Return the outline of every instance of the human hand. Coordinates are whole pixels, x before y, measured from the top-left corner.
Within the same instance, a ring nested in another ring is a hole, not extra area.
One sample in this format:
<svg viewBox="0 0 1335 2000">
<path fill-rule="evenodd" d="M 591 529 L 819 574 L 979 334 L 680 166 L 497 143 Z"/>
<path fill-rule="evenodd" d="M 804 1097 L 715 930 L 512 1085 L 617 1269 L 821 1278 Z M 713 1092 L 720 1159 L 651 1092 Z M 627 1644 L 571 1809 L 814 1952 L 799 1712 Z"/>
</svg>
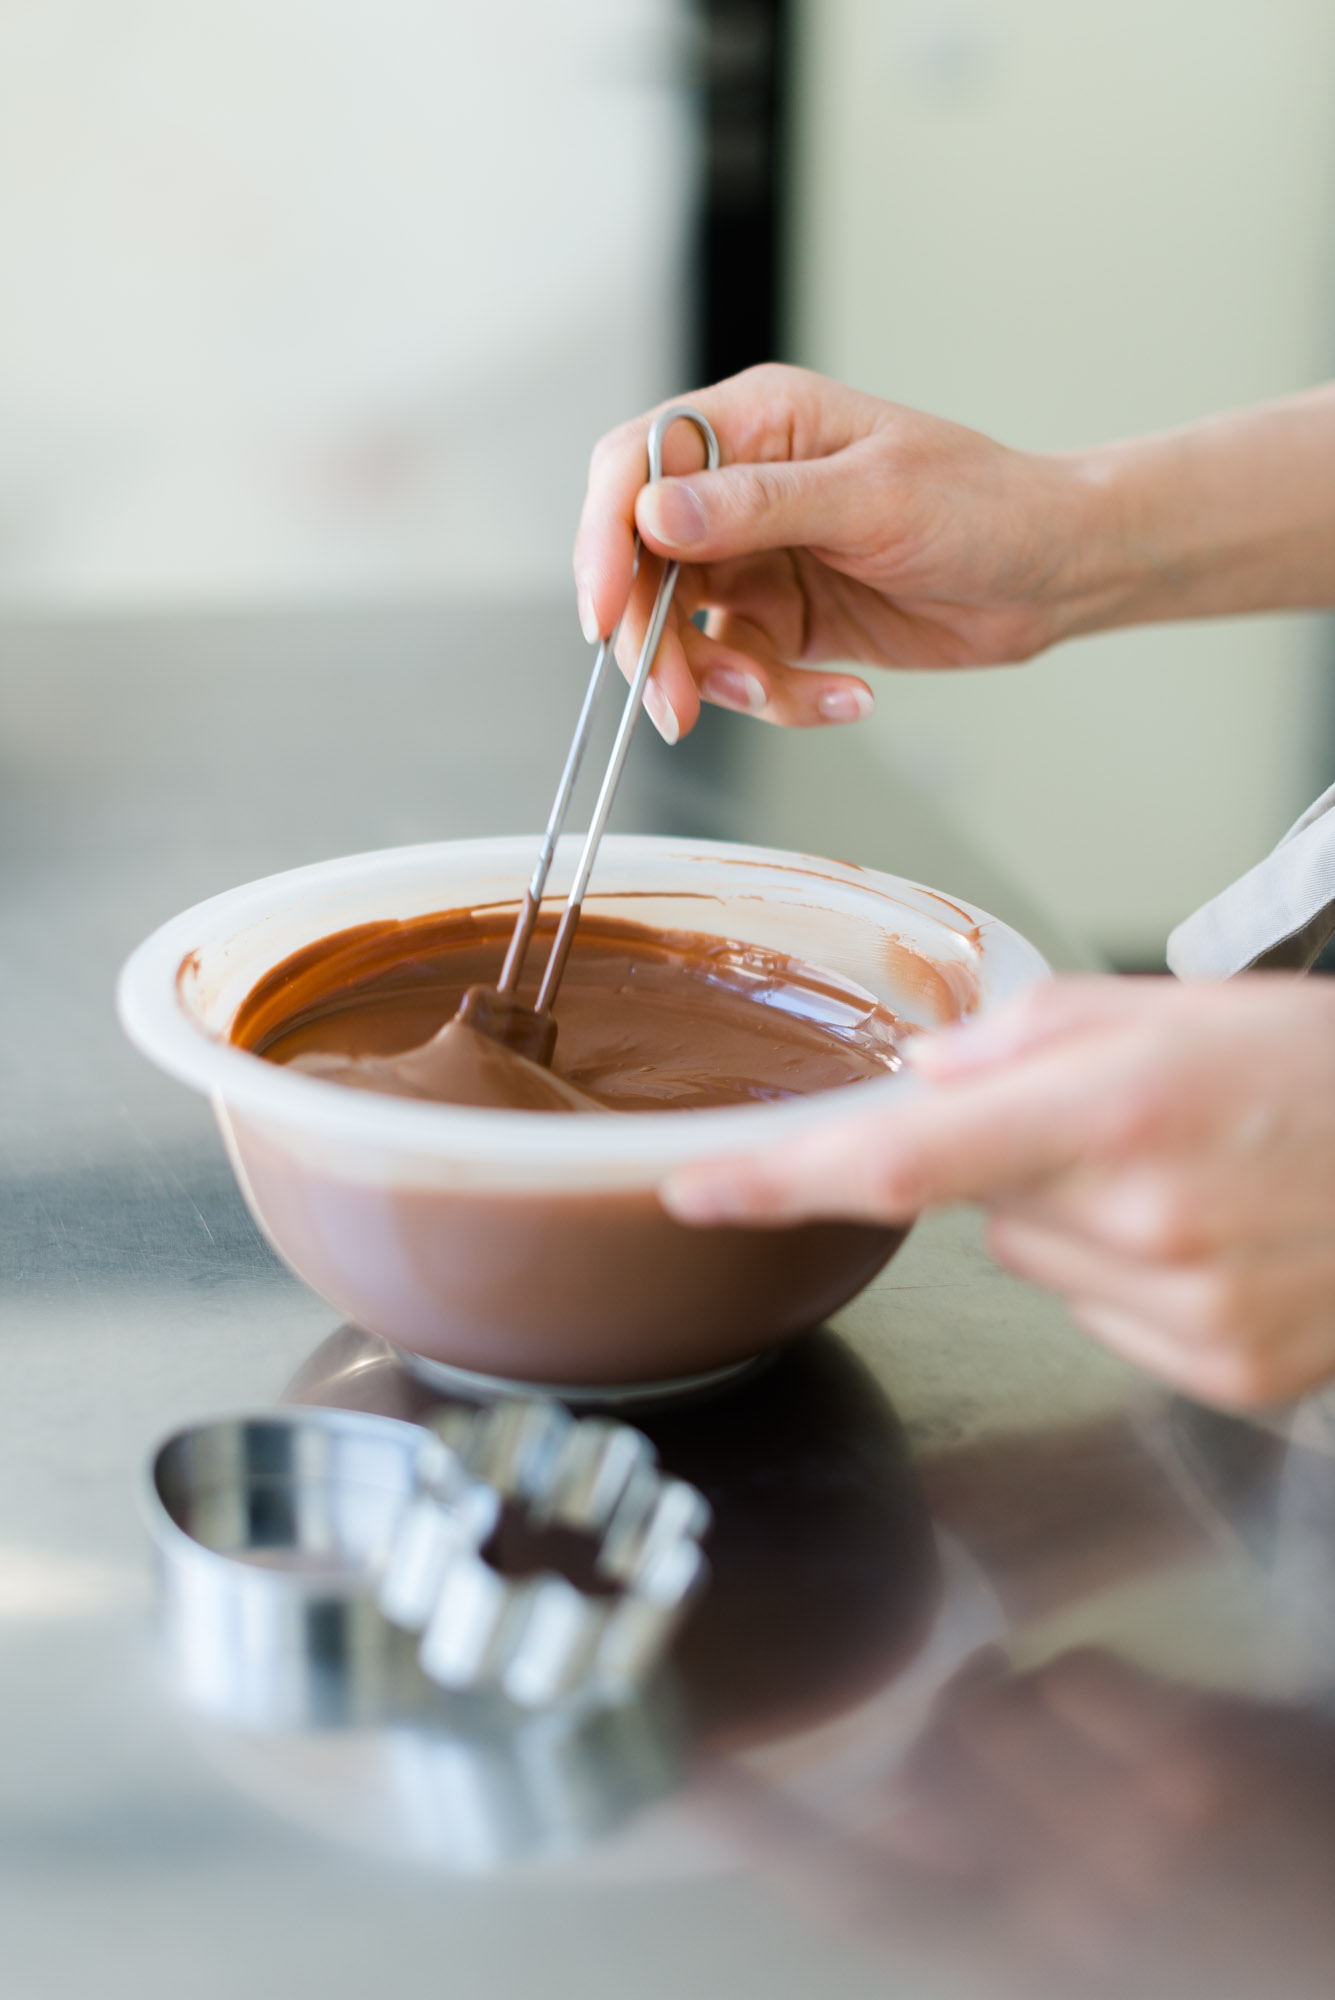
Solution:
<svg viewBox="0 0 1335 2000">
<path fill-rule="evenodd" d="M 778 1225 L 823 1216 L 901 1222 L 932 1206 L 971 1200 L 988 1206 L 990 1248 L 1006 1268 L 1063 1296 L 1077 1324 L 1110 1347 L 1201 1400 L 1248 1407 L 1294 1398 L 1335 1373 L 1335 983 L 1259 974 L 1208 987 L 1155 979 L 1064 979 L 1033 987 L 1002 1009 L 910 1044 L 915 1067 L 936 1087 L 912 1100 L 844 1114 L 766 1154 L 706 1164 L 675 1175 L 662 1192 L 670 1211 L 685 1222 Z"/>
<path fill-rule="evenodd" d="M 825 660 L 921 669 L 1024 660 L 1077 626 L 1092 493 L 1077 461 L 1018 453 L 962 427 L 871 397 L 799 369 L 767 364 L 689 397 L 717 430 L 724 463 L 713 475 L 699 470 L 701 443 L 684 423 L 664 441 L 668 477 L 652 488 L 644 485 L 650 413 L 608 434 L 594 451 L 574 560 L 582 623 L 590 640 L 611 632 L 631 596 L 620 649 L 628 671 L 648 619 L 659 565 L 649 562 L 631 592 L 634 530 L 652 553 L 685 564 L 651 682 L 648 711 L 669 742 L 694 726 L 701 698 L 789 727 L 857 720 L 870 713 L 871 690 L 850 674 L 802 671 Z M 701 607 L 710 613 L 706 633 L 689 622 Z"/>
</svg>

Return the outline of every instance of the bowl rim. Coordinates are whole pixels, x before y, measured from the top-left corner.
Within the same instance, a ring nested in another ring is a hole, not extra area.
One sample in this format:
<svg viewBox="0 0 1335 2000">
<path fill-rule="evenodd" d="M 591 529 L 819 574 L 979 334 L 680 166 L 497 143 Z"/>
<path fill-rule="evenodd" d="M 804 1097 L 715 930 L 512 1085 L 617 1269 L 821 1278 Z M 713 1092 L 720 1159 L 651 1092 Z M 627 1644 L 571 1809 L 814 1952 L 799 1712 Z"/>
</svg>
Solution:
<svg viewBox="0 0 1335 2000">
<path fill-rule="evenodd" d="M 872 1114 L 922 1087 L 903 1073 L 842 1086 L 806 1098 L 678 1113 L 636 1112 L 589 1118 L 431 1103 L 361 1092 L 275 1065 L 212 1034 L 190 1015 L 179 996 L 178 975 L 183 962 L 225 924 L 234 929 L 290 905 L 305 892 L 429 865 L 433 859 L 514 865 L 517 901 L 540 836 L 521 835 L 421 843 L 336 857 L 252 880 L 197 903 L 161 925 L 135 949 L 122 967 L 116 986 L 117 1017 L 131 1042 L 160 1069 L 210 1098 L 226 1130 L 226 1112 L 382 1153 L 475 1162 L 480 1166 L 654 1168 L 658 1173 L 689 1159 L 753 1151 L 778 1139 L 853 1112 Z M 789 850 L 693 837 L 608 835 L 602 851 L 609 858 L 701 859 L 818 878 L 895 903 L 949 933 L 1001 971 L 999 999 L 1052 975 L 1048 962 L 1022 934 L 972 903 L 888 872 Z"/>
</svg>

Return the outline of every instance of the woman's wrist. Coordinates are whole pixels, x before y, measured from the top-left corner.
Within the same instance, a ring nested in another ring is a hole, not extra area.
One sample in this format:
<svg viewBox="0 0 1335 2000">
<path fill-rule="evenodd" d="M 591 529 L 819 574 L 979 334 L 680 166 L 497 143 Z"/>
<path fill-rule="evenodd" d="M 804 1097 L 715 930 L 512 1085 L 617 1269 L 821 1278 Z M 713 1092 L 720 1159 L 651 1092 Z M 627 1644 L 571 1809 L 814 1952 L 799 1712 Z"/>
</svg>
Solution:
<svg viewBox="0 0 1335 2000">
<path fill-rule="evenodd" d="M 1335 604 L 1335 389 L 1324 390 L 1190 426 L 1178 431 L 1043 460 L 1058 496 L 1060 558 L 1053 570 L 1048 596 L 1055 639 L 1117 626 L 1283 608 L 1320 607 Z"/>
<path fill-rule="evenodd" d="M 1145 546 L 1135 480 L 1122 447 L 1100 447 L 1081 452 L 1037 456 L 1033 463 L 1044 489 L 1050 560 L 1037 598 L 1049 628 L 1047 644 L 1137 619 L 1136 606 L 1147 600 L 1157 573 L 1154 557 Z"/>
</svg>

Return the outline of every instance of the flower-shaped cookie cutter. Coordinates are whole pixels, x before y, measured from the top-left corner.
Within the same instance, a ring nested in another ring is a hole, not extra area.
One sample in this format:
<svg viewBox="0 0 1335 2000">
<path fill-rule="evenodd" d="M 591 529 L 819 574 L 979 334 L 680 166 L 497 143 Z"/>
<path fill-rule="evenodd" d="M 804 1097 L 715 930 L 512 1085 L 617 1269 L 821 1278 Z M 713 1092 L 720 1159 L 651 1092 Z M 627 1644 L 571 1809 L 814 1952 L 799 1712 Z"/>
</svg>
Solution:
<svg viewBox="0 0 1335 2000">
<path fill-rule="evenodd" d="M 575 1418 L 558 1403 L 511 1400 L 477 1412 L 453 1406 L 432 1420 L 433 1442 L 418 1455 L 416 1488 L 399 1525 L 379 1592 L 380 1611 L 394 1623 L 422 1635 L 419 1657 L 424 1673 L 447 1690 L 498 1690 L 521 1708 L 540 1709 L 578 1701 L 611 1702 L 627 1699 L 653 1674 L 708 1571 L 701 1544 L 712 1517 L 700 1491 L 661 1472 L 650 1440 L 627 1425 L 602 1418 Z M 585 1553 L 580 1580 L 541 1561 L 543 1549 L 572 1531 Z M 507 1562 L 506 1545 L 517 1541 L 537 1558 Z"/>
</svg>

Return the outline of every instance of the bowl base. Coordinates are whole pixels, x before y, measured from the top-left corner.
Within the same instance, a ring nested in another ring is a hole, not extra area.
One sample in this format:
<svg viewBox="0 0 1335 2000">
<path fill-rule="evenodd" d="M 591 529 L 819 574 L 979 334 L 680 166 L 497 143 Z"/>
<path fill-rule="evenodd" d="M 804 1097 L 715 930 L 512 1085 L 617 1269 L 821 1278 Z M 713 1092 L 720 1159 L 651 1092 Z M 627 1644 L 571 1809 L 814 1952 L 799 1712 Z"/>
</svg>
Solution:
<svg viewBox="0 0 1335 2000">
<path fill-rule="evenodd" d="M 740 1383 L 770 1365 L 774 1350 L 712 1370 L 668 1379 L 617 1384 L 559 1384 L 526 1381 L 482 1373 L 425 1357 L 395 1346 L 395 1358 L 415 1379 L 444 1396 L 480 1403 L 506 1398 L 544 1397 L 572 1406 L 599 1407 L 669 1404 L 705 1400 Z"/>
</svg>

